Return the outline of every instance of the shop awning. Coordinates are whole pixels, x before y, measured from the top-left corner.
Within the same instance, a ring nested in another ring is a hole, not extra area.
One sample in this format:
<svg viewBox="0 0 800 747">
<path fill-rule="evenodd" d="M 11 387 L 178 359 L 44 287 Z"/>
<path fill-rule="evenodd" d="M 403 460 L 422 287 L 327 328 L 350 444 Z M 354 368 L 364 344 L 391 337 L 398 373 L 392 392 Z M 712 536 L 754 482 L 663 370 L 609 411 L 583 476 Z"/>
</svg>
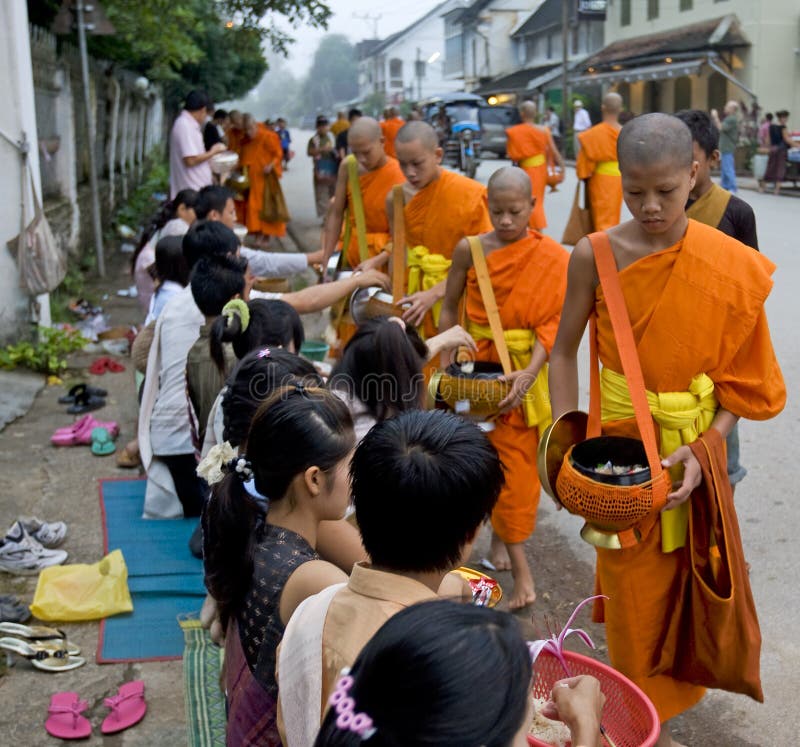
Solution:
<svg viewBox="0 0 800 747">
<path fill-rule="evenodd" d="M 676 61 L 671 63 L 650 65 L 643 65 L 604 72 L 570 76 L 570 84 L 598 84 L 631 83 L 639 81 L 661 80 L 699 74 L 703 65 L 706 61 L 705 57 Z"/>
</svg>

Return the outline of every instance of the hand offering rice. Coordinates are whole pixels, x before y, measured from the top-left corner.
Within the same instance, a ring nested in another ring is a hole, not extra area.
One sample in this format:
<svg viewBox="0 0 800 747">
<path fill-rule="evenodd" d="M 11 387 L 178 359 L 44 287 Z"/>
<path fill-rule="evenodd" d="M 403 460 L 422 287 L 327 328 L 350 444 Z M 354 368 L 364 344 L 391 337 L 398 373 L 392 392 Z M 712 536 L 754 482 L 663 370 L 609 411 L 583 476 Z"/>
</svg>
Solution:
<svg viewBox="0 0 800 747">
<path fill-rule="evenodd" d="M 547 698 L 533 698 L 534 710 L 534 717 L 529 732 L 531 736 L 554 747 L 570 747 L 571 743 L 571 736 L 569 728 L 561 721 L 549 719 L 542 715 L 541 711 L 548 700 Z"/>
<path fill-rule="evenodd" d="M 648 469 L 646 465 L 637 464 L 633 465 L 614 465 L 610 460 L 604 464 L 598 464 L 593 470 L 595 473 L 605 475 L 613 475 L 615 476 L 636 474 L 644 471 Z"/>
</svg>

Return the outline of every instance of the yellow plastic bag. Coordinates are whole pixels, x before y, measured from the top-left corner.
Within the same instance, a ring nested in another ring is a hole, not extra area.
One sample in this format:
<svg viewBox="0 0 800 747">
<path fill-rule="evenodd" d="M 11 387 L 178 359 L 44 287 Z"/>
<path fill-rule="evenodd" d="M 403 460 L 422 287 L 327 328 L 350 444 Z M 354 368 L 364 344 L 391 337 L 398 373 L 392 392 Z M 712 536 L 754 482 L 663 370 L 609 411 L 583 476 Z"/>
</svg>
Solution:
<svg viewBox="0 0 800 747">
<path fill-rule="evenodd" d="M 98 619 L 134 610 L 127 583 L 127 568 L 121 550 L 114 550 L 96 564 L 75 564 L 45 568 L 40 573 L 31 609 L 34 616 L 45 621 L 85 621 Z"/>
</svg>

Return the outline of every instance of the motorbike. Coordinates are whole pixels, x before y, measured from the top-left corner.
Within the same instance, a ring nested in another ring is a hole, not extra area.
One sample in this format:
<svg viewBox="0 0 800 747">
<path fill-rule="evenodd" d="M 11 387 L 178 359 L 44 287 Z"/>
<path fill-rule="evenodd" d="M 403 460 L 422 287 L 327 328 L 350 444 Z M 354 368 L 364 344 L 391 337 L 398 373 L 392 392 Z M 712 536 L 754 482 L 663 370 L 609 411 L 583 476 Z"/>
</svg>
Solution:
<svg viewBox="0 0 800 747">
<path fill-rule="evenodd" d="M 476 143 L 479 147 L 480 139 L 480 127 L 476 122 L 468 121 L 462 121 L 452 124 L 451 131 L 453 136 L 457 141 L 459 148 L 457 163 L 458 168 L 469 178 L 474 178 L 477 169 L 478 161 Z"/>
<path fill-rule="evenodd" d="M 438 96 L 420 103 L 424 118 L 437 130 L 443 153 L 443 164 L 458 169 L 470 178 L 474 178 L 480 159 L 480 151 L 481 129 L 479 121 L 479 109 L 487 104 L 481 97 L 470 93 L 456 92 Z"/>
</svg>

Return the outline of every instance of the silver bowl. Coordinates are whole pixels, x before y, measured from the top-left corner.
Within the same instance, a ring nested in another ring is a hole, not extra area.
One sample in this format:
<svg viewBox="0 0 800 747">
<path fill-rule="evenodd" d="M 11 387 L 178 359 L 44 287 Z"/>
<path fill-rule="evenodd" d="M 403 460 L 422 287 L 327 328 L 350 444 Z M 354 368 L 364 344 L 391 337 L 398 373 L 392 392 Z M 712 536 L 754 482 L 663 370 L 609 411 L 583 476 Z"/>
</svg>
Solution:
<svg viewBox="0 0 800 747">
<path fill-rule="evenodd" d="M 238 154 L 232 151 L 224 151 L 213 156 L 209 161 L 212 172 L 218 175 L 228 173 L 234 169 L 239 163 L 239 158 Z"/>
</svg>

